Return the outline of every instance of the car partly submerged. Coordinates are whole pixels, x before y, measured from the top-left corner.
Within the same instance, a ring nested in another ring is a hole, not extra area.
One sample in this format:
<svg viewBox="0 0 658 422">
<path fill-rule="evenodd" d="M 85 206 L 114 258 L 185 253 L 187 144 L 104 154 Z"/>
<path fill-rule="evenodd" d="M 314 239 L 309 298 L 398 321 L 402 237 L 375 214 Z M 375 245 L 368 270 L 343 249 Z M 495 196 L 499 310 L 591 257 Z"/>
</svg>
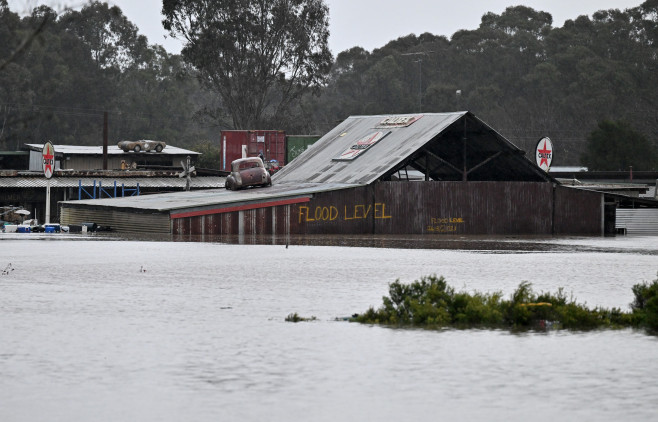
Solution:
<svg viewBox="0 0 658 422">
<path fill-rule="evenodd" d="M 234 160 L 231 164 L 231 172 L 227 178 L 225 184 L 225 188 L 231 190 L 236 190 L 252 186 L 271 186 L 272 184 L 271 177 L 268 171 L 266 170 L 262 160 L 258 157 L 250 157 Z"/>
</svg>

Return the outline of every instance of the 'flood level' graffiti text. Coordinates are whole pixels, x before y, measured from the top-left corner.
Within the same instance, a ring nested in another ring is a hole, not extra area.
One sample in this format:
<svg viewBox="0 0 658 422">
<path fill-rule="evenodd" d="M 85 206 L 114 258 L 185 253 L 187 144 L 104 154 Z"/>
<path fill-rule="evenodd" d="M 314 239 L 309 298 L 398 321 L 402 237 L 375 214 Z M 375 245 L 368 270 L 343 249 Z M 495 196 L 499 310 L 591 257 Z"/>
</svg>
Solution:
<svg viewBox="0 0 658 422">
<path fill-rule="evenodd" d="M 341 220 L 345 221 L 350 220 L 357 220 L 370 218 L 379 219 L 389 219 L 393 217 L 386 212 L 386 205 L 383 203 L 375 203 L 373 204 L 361 204 L 350 206 L 344 206 L 342 210 L 335 206 L 318 206 L 314 208 L 303 206 L 299 206 L 299 222 L 330 221 Z"/>
</svg>

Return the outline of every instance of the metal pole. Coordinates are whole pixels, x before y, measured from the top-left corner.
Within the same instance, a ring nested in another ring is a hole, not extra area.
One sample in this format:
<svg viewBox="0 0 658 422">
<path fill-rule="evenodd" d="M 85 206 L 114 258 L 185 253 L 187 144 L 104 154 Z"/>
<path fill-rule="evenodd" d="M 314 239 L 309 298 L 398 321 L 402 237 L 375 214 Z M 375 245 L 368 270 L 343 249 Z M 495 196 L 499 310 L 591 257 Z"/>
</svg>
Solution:
<svg viewBox="0 0 658 422">
<path fill-rule="evenodd" d="M 50 187 L 50 179 L 47 179 L 46 200 L 45 224 L 50 224 L 50 199 L 51 194 Z"/>
<path fill-rule="evenodd" d="M 106 111 L 104 112 L 103 135 L 103 170 L 107 170 L 108 168 L 108 112 Z"/>
<path fill-rule="evenodd" d="M 466 125 L 466 116 L 464 116 L 464 120 L 463 135 L 462 139 L 463 145 L 463 168 L 462 181 L 466 182 L 468 180 L 467 175 L 468 175 L 467 166 L 467 146 Z"/>
<path fill-rule="evenodd" d="M 419 67 L 419 113 L 422 112 L 422 58 L 418 59 Z"/>
</svg>

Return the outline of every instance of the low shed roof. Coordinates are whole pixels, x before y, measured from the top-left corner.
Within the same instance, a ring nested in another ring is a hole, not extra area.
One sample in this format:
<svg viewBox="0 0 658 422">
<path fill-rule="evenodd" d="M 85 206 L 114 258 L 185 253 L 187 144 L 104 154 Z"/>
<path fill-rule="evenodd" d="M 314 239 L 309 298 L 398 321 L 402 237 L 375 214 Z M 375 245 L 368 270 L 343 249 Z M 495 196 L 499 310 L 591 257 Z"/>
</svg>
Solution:
<svg viewBox="0 0 658 422">
<path fill-rule="evenodd" d="M 103 155 L 103 146 L 89 146 L 67 145 L 60 145 L 54 145 L 56 155 Z M 138 153 L 130 152 L 125 152 L 116 145 L 108 145 L 108 155 L 149 154 L 180 155 L 199 155 L 200 153 L 193 151 L 168 145 L 159 153 L 151 152 L 142 152 Z M 43 147 L 43 144 L 25 144 L 31 151 L 42 151 Z"/>
<path fill-rule="evenodd" d="M 268 202 L 272 202 L 290 198 L 309 197 L 315 193 L 342 189 L 350 187 L 349 185 L 319 184 L 306 184 L 294 185 L 276 185 L 269 187 L 252 188 L 236 191 L 231 191 L 224 189 L 214 189 L 176 192 L 161 194 L 144 195 L 118 198 L 94 199 L 63 202 L 72 207 L 91 205 L 99 207 L 111 207 L 121 209 L 131 209 L 146 212 L 182 212 L 186 210 L 212 208 L 238 204 Z"/>
<path fill-rule="evenodd" d="M 156 188 L 160 189 L 177 188 L 175 189 L 185 188 L 186 184 L 186 179 L 177 177 L 124 177 L 120 178 L 104 177 L 69 177 L 55 176 L 50 179 L 46 179 L 41 173 L 40 177 L 29 177 L 25 176 L 9 177 L 4 177 L 0 176 L 0 188 L 45 188 L 49 181 L 51 188 L 77 188 L 81 186 L 85 188 L 96 185 L 105 189 L 113 189 L 115 182 L 119 188 L 123 185 L 124 187 L 135 188 L 138 184 L 142 188 Z M 209 177 L 195 177 L 191 178 L 190 185 L 192 189 L 207 189 L 220 188 L 224 186 L 225 177 L 211 176 Z"/>
</svg>

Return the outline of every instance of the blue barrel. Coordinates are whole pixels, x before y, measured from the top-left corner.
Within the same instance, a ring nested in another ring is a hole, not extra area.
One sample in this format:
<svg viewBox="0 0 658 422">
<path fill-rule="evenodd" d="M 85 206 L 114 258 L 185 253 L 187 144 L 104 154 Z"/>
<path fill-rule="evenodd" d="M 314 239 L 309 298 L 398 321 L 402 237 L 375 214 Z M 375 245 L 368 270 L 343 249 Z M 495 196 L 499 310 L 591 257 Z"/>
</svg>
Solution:
<svg viewBox="0 0 658 422">
<path fill-rule="evenodd" d="M 18 226 L 18 230 L 16 230 L 20 233 L 29 233 L 31 232 L 31 228 L 28 226 Z"/>
<path fill-rule="evenodd" d="M 51 226 L 46 226 L 45 229 L 45 233 L 54 233 L 55 231 L 55 227 Z"/>
</svg>

